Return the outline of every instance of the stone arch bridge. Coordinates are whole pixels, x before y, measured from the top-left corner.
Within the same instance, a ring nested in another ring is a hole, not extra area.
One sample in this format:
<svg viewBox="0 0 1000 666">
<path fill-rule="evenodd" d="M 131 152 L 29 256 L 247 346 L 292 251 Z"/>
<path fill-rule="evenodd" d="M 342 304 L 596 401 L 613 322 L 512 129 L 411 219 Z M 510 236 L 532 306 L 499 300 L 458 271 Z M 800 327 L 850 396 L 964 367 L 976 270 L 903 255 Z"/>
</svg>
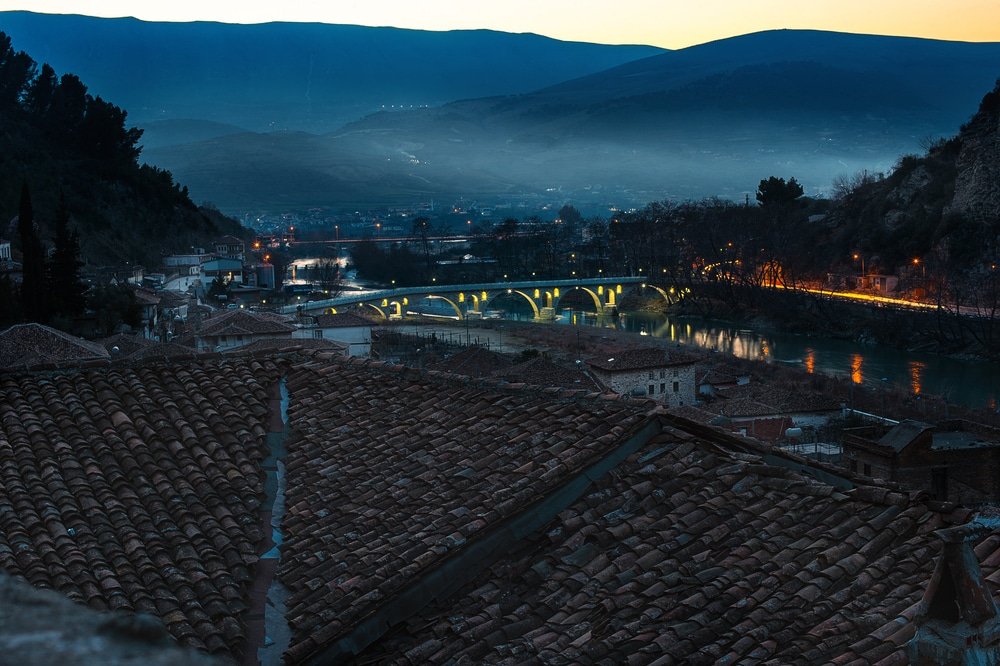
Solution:
<svg viewBox="0 0 1000 666">
<path fill-rule="evenodd" d="M 640 277 L 610 277 L 552 280 L 514 281 L 487 283 L 438 285 L 355 292 L 324 300 L 307 301 L 282 307 L 280 311 L 286 314 L 313 314 L 346 312 L 353 308 L 371 308 L 386 319 L 404 316 L 407 307 L 423 299 L 441 300 L 453 309 L 457 319 L 481 317 L 495 298 L 506 295 L 522 298 L 529 304 L 535 319 L 554 317 L 560 302 L 569 292 L 582 291 L 592 299 L 597 313 L 602 314 L 614 308 L 625 290 L 631 289 L 652 290 L 659 294 L 671 304 L 681 297 L 673 288 L 660 287 Z"/>
</svg>

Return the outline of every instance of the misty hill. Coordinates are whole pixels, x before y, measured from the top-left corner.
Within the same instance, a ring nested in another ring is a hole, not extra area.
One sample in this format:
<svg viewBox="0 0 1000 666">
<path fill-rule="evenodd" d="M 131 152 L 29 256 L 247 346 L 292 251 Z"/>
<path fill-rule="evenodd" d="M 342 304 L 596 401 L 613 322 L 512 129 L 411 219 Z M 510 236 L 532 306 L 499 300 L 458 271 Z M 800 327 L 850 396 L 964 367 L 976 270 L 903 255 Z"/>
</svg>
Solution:
<svg viewBox="0 0 1000 666">
<path fill-rule="evenodd" d="M 195 194 L 227 207 L 303 203 L 336 205 L 362 199 L 382 202 L 398 195 L 500 197 L 517 193 L 555 191 L 554 197 L 579 201 L 639 204 L 666 197 L 685 199 L 716 195 L 739 199 L 766 175 L 794 176 L 813 194 L 828 192 L 834 177 L 863 170 L 887 170 L 901 154 L 915 151 L 922 142 L 953 132 L 1000 73 L 1000 43 L 980 44 L 809 31 L 784 30 L 751 34 L 661 54 L 526 94 L 463 100 L 433 108 L 375 113 L 323 137 L 233 135 L 204 143 L 148 151 L 148 157 L 184 176 Z M 293 184 L 280 174 L 272 184 L 246 185 L 268 163 L 280 163 L 297 175 Z M 262 141 L 268 144 L 267 158 L 255 163 L 242 161 Z M 300 184 L 322 181 L 324 190 L 309 194 Z"/>
<path fill-rule="evenodd" d="M 863 174 L 841 184 L 841 198 L 828 217 L 829 225 L 837 231 L 832 247 L 843 257 L 858 251 L 867 256 L 872 269 L 890 271 L 917 258 L 923 261 L 937 274 L 948 274 L 954 283 L 968 281 L 974 288 L 968 292 L 973 295 L 989 283 L 983 276 L 995 277 L 1000 257 L 1000 83 L 982 98 L 976 113 L 955 136 L 939 141 L 921 155 L 905 155 L 893 171 L 884 177 Z"/>
<path fill-rule="evenodd" d="M 57 75 L 49 66 L 37 67 L 29 55 L 13 46 L 8 36 L 0 32 L 0 231 L 2 237 L 16 240 L 16 228 L 7 222 L 18 215 L 20 191 L 24 181 L 29 187 L 40 238 L 50 240 L 59 197 L 64 197 L 73 227 L 78 231 L 83 259 L 99 264 L 126 262 L 156 265 L 163 254 L 207 243 L 221 235 L 243 232 L 239 224 L 216 211 L 200 209 L 193 204 L 185 188 L 175 183 L 169 172 L 137 163 L 139 132 L 128 127 L 127 116 L 120 108 L 89 92 L 83 81 L 71 74 Z"/>
<path fill-rule="evenodd" d="M 659 53 L 663 50 L 645 46 L 614 46 L 560 41 L 532 34 L 513 34 L 484 30 L 439 32 L 340 25 L 289 23 L 238 25 L 205 22 L 167 23 L 2 11 L 0 25 L 23 48 L 58 69 L 77 72 L 96 91 L 129 109 L 133 121 L 141 125 L 157 120 L 198 119 L 237 125 L 255 131 L 286 130 L 329 131 L 383 107 L 436 105 L 463 98 L 522 93 Z"/>
</svg>

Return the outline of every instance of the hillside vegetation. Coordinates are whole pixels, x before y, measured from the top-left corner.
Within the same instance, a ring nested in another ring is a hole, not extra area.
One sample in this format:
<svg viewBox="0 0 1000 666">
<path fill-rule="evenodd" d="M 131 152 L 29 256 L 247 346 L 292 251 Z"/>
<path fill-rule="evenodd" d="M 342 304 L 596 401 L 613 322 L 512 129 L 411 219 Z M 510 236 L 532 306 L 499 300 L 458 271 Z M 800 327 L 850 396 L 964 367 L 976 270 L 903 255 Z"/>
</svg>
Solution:
<svg viewBox="0 0 1000 666">
<path fill-rule="evenodd" d="M 0 32 L 0 221 L 0 237 L 16 238 L 14 227 L 6 223 L 17 215 L 22 184 L 30 187 L 40 238 L 51 238 L 58 201 L 63 198 L 73 226 L 79 235 L 83 259 L 91 263 L 105 264 L 123 262 L 157 264 L 162 254 L 204 243 L 217 235 L 242 232 L 240 225 L 217 212 L 195 207 L 184 188 L 173 182 L 170 172 L 139 163 L 141 131 L 127 126 L 127 112 L 98 96 L 90 95 L 86 86 L 75 74 L 58 75 L 48 64 L 40 66 L 25 52 L 15 50 L 8 35 Z"/>
<path fill-rule="evenodd" d="M 840 184 L 840 200 L 827 220 L 836 231 L 836 246 L 842 254 L 861 252 L 868 256 L 871 270 L 889 270 L 919 258 L 930 273 L 955 288 L 974 289 L 984 276 L 995 274 L 1000 256 L 1000 85 L 999 81 L 996 87 L 983 97 L 978 110 L 954 137 L 934 142 L 924 154 L 903 156 L 888 175 L 861 174 Z"/>
</svg>

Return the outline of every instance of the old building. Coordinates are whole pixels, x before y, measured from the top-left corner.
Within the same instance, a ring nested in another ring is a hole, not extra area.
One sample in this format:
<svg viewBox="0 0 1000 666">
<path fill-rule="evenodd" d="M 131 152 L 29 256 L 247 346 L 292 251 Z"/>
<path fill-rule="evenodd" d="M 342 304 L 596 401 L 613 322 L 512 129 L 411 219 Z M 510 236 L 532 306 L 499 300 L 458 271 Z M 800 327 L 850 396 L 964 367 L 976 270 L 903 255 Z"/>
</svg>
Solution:
<svg viewBox="0 0 1000 666">
<path fill-rule="evenodd" d="M 224 311 L 202 320 L 199 327 L 194 331 L 195 347 L 201 351 L 220 351 L 249 344 L 260 340 L 274 338 L 291 338 L 296 327 L 268 313 L 258 313 L 240 309 Z"/>
<path fill-rule="evenodd" d="M 1000 500 L 1000 429 L 960 420 L 930 424 L 907 419 L 895 425 L 870 425 L 846 429 L 842 440 L 845 465 L 853 471 L 867 476 L 900 482 L 910 487 L 927 490 L 938 499 L 971 503 Z"/>
<path fill-rule="evenodd" d="M 645 348 L 618 351 L 586 360 L 594 377 L 609 390 L 624 395 L 642 395 L 675 407 L 694 404 L 696 397 L 695 373 L 696 359 L 678 351 L 668 351 L 661 348 Z"/>
<path fill-rule="evenodd" d="M 329 340 L 347 345 L 351 356 L 367 356 L 371 355 L 372 331 L 373 325 L 371 321 L 357 315 L 349 313 L 338 313 L 336 314 L 323 314 L 305 318 L 304 324 L 293 332 L 292 338 L 307 338 Z"/>
</svg>

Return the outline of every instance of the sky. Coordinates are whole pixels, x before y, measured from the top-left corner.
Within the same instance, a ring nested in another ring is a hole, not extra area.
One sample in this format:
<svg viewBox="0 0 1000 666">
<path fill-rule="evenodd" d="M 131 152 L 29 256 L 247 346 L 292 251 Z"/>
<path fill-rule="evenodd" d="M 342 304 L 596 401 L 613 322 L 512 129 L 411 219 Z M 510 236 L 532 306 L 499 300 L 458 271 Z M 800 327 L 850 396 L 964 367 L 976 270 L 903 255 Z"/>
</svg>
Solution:
<svg viewBox="0 0 1000 666">
<path fill-rule="evenodd" d="M 647 44 L 668 48 L 679 48 L 726 37 L 775 28 L 809 28 L 861 33 L 910 36 L 969 41 L 1000 41 L 1000 0 L 795 0 L 555 0 L 506 0 L 490 3 L 479 0 L 289 0 L 267 3 L 244 0 L 13 0 L 0 0 L 0 10 L 27 10 L 51 13 L 73 13 L 107 17 L 133 16 L 145 20 L 170 21 L 208 20 L 235 23 L 256 23 L 272 21 L 309 21 L 440 30 L 486 28 L 510 32 L 532 32 L 560 39 L 616 44 Z"/>
</svg>

